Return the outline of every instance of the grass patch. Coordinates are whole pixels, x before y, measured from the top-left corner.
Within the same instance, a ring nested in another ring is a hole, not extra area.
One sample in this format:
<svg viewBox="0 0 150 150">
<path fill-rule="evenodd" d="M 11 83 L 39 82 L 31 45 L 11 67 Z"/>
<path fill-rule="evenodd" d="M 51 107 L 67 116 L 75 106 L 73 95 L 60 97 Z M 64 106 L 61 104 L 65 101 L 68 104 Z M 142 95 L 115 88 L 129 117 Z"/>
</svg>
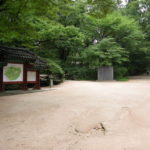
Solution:
<svg viewBox="0 0 150 150">
<path fill-rule="evenodd" d="M 127 77 L 123 77 L 121 78 L 117 78 L 116 81 L 128 81 L 130 79 Z"/>
</svg>

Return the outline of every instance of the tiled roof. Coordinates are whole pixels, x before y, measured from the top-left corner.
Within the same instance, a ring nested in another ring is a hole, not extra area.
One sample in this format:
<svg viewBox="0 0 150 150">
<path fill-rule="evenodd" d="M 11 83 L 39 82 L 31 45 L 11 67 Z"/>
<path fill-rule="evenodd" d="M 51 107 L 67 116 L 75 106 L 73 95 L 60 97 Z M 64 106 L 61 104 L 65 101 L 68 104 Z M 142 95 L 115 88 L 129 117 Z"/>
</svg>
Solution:
<svg viewBox="0 0 150 150">
<path fill-rule="evenodd" d="M 5 47 L 0 46 L 0 66 L 4 64 L 9 62 L 13 62 L 24 63 L 24 62 L 28 63 L 32 63 L 34 66 L 34 68 L 41 70 L 46 68 L 47 66 L 46 62 L 44 61 L 39 57 L 31 51 L 27 49 L 23 48 L 19 48 Z"/>
<path fill-rule="evenodd" d="M 0 47 L 0 55 L 4 58 L 1 58 L 5 60 L 4 61 L 14 60 L 15 61 L 32 62 L 36 61 L 36 55 L 32 52 L 28 50 L 23 48 L 19 48 L 5 47 Z"/>
</svg>

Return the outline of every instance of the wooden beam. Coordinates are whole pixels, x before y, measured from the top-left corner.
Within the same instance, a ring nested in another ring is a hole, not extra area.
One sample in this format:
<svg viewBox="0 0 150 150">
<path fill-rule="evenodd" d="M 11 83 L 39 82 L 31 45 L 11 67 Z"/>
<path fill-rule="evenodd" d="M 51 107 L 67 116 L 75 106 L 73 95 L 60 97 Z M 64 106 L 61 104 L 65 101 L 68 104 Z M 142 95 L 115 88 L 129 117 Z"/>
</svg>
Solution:
<svg viewBox="0 0 150 150">
<path fill-rule="evenodd" d="M 0 70 L 0 92 L 2 92 L 6 89 L 4 89 L 3 78 L 3 67 L 1 67 Z"/>
<path fill-rule="evenodd" d="M 27 64 L 23 64 L 23 84 L 21 85 L 21 89 L 24 90 L 28 90 L 27 81 Z"/>
<path fill-rule="evenodd" d="M 40 85 L 40 75 L 39 71 L 36 71 L 36 83 L 34 87 L 34 89 L 40 89 L 41 88 Z"/>
</svg>

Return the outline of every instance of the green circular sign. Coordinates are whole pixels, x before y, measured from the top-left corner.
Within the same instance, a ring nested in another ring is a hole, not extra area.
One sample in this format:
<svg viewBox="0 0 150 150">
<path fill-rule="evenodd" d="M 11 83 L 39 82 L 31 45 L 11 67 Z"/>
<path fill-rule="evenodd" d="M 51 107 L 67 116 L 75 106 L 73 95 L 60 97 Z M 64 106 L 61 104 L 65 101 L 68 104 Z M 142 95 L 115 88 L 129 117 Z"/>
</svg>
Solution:
<svg viewBox="0 0 150 150">
<path fill-rule="evenodd" d="M 21 68 L 17 67 L 11 67 L 13 66 L 6 68 L 5 72 L 4 73 L 5 76 L 10 80 L 17 80 L 19 77 L 21 73 Z"/>
</svg>

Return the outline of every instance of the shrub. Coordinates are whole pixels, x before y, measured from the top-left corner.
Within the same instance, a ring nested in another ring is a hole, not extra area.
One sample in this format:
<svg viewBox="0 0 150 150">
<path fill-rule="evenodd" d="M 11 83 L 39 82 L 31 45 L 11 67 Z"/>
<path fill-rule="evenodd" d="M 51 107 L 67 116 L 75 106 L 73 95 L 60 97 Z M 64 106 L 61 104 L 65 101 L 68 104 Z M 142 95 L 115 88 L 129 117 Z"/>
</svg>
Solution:
<svg viewBox="0 0 150 150">
<path fill-rule="evenodd" d="M 127 75 L 128 69 L 124 67 L 120 67 L 116 66 L 115 68 L 114 66 L 114 73 L 115 79 L 125 79 L 123 78 L 127 77 Z"/>
</svg>

